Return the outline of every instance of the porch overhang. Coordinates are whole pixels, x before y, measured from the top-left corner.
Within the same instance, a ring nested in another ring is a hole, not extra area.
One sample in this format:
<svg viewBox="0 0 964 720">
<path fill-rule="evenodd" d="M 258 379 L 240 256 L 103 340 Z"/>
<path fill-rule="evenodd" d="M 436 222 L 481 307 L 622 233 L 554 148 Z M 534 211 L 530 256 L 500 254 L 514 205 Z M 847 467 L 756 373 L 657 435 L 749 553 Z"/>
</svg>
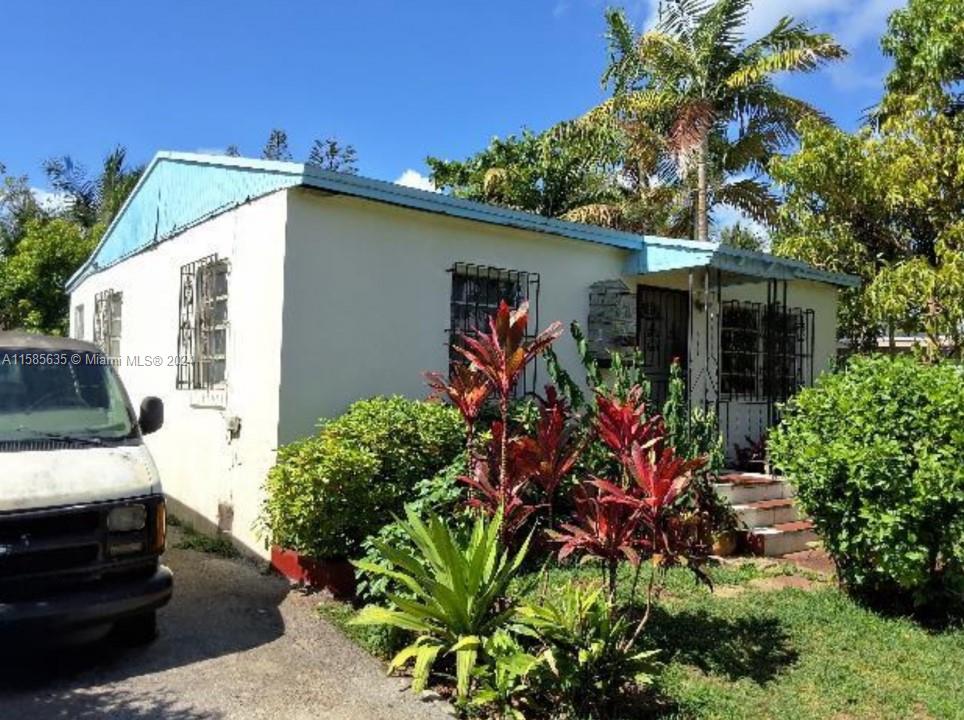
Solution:
<svg viewBox="0 0 964 720">
<path fill-rule="evenodd" d="M 855 276 L 821 270 L 805 263 L 764 253 L 744 250 L 717 244 L 649 236 L 645 236 L 642 248 L 631 253 L 626 264 L 626 275 L 644 275 L 705 268 L 713 268 L 722 271 L 734 282 L 746 282 L 764 280 L 806 280 L 850 288 L 860 286 L 860 279 Z"/>
</svg>

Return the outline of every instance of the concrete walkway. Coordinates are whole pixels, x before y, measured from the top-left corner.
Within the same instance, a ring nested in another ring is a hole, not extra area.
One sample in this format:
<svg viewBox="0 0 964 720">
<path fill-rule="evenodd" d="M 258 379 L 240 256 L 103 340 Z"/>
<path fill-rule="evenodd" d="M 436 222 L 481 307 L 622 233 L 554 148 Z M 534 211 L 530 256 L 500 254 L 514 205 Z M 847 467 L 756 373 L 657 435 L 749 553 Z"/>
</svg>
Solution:
<svg viewBox="0 0 964 720">
<path fill-rule="evenodd" d="M 440 704 L 422 702 L 407 691 L 405 681 L 386 677 L 383 665 L 352 644 L 339 631 L 315 615 L 316 600 L 288 590 L 287 582 L 261 573 L 251 564 L 186 550 L 170 550 L 164 561 L 175 571 L 175 599 L 159 613 L 160 636 L 151 646 L 125 649 L 109 637 L 92 643 L 25 652 L 25 648 L 0 647 L 0 718 L 32 720 L 112 718 L 118 720 L 212 720 L 216 719 L 353 720 L 426 720 L 451 718 Z"/>
</svg>

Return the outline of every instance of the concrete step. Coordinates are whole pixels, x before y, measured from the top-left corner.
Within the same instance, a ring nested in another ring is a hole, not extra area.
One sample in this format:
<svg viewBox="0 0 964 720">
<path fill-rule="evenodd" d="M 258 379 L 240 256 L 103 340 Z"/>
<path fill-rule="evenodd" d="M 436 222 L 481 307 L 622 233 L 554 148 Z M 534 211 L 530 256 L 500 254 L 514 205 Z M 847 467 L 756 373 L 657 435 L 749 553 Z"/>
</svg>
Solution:
<svg viewBox="0 0 964 720">
<path fill-rule="evenodd" d="M 765 500 L 749 503 L 733 505 L 732 508 L 742 526 L 749 528 L 768 526 L 791 522 L 800 519 L 800 513 L 792 498 L 778 498 Z"/>
<path fill-rule="evenodd" d="M 818 537 L 814 531 L 812 522 L 808 520 L 798 520 L 791 522 L 781 523 L 770 526 L 752 528 L 746 534 L 746 543 L 750 552 L 756 555 L 772 557 L 806 550 L 809 543 L 816 541 Z"/>
<path fill-rule="evenodd" d="M 714 485 L 716 492 L 722 497 L 728 500 L 731 505 L 743 505 L 768 500 L 791 498 L 794 493 L 793 488 L 784 480 L 770 475 L 759 473 L 731 473 L 720 477 L 720 482 Z"/>
</svg>

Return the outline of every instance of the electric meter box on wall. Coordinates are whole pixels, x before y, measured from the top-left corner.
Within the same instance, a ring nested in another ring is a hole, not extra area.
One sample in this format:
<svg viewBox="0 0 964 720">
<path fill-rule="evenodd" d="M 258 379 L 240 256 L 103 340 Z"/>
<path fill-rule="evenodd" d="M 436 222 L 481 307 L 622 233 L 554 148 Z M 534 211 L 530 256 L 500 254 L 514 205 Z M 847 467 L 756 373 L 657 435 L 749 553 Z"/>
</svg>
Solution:
<svg viewBox="0 0 964 720">
<path fill-rule="evenodd" d="M 127 639 L 151 640 L 156 632 L 156 610 L 170 600 L 173 585 L 172 572 L 160 562 L 166 539 L 165 503 L 158 472 L 143 439 L 163 425 L 163 404 L 157 397 L 145 397 L 136 414 L 114 368 L 98 347 L 81 341 L 21 333 L 0 333 L 0 634 L 40 631 L 66 631 L 114 623 L 122 625 Z"/>
</svg>

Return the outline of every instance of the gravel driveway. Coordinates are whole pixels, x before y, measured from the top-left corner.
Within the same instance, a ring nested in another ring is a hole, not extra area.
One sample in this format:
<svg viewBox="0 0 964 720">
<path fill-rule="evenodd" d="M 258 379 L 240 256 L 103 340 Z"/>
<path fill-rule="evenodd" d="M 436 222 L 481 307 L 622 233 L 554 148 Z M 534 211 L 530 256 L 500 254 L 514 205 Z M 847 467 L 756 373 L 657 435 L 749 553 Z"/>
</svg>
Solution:
<svg viewBox="0 0 964 720">
<path fill-rule="evenodd" d="M 290 720 L 426 720 L 450 718 L 439 704 L 422 702 L 406 690 L 403 680 L 385 677 L 383 666 L 345 638 L 338 630 L 314 615 L 315 599 L 288 590 L 286 581 L 262 574 L 251 564 L 187 550 L 170 549 L 164 561 L 175 571 L 174 599 L 159 613 L 160 637 L 149 646 L 127 650 L 109 637 L 96 642 L 29 652 L 28 657 L 9 658 L 9 646 L 0 650 L 0 719 L 32 720 L 109 718 L 119 720 L 203 720 L 224 718 Z"/>
</svg>

